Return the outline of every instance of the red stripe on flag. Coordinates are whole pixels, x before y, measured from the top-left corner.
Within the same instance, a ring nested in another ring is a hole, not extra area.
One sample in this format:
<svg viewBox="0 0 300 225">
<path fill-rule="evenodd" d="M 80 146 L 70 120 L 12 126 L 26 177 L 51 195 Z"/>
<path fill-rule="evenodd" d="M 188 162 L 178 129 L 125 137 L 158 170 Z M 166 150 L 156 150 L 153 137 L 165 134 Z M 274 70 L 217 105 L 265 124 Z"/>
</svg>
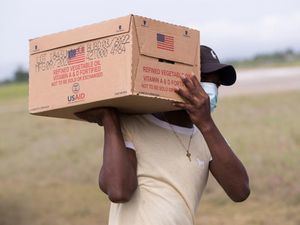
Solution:
<svg viewBox="0 0 300 225">
<path fill-rule="evenodd" d="M 163 47 L 158 46 L 157 48 L 159 49 L 171 51 L 175 51 L 174 50 L 173 48 L 169 48 Z"/>
</svg>

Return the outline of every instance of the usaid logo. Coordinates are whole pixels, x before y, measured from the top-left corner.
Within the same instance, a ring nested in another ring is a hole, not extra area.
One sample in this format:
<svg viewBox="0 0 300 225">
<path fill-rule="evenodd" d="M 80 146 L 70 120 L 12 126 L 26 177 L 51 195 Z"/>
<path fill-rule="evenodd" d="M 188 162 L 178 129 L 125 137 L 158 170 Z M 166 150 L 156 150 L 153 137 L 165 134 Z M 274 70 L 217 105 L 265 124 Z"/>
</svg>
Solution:
<svg viewBox="0 0 300 225">
<path fill-rule="evenodd" d="M 79 83 L 74 83 L 72 87 L 72 90 L 74 94 L 75 94 L 79 93 L 80 89 L 80 87 Z"/>
<path fill-rule="evenodd" d="M 86 93 L 82 92 L 80 94 L 80 87 L 79 83 L 74 83 L 72 86 L 72 91 L 74 94 L 67 97 L 68 102 L 71 103 L 82 101 L 84 100 L 86 95 L 84 94 Z"/>
</svg>

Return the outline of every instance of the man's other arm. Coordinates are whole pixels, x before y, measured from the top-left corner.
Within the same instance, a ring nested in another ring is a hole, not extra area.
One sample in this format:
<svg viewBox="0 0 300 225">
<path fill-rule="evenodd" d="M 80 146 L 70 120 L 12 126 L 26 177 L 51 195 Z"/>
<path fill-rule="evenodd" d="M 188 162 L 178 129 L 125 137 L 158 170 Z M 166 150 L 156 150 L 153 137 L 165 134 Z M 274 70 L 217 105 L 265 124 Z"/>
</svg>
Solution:
<svg viewBox="0 0 300 225">
<path fill-rule="evenodd" d="M 120 203 L 129 201 L 137 187 L 137 176 L 136 172 L 137 168 L 137 161 L 135 151 L 131 149 L 126 148 L 121 130 L 119 117 L 116 109 L 108 108 L 100 108 L 98 109 L 90 110 L 76 115 L 90 122 L 95 122 L 104 127 L 104 138 L 103 163 L 99 175 L 99 186 L 102 191 L 107 194 L 110 200 L 116 203 Z"/>
</svg>

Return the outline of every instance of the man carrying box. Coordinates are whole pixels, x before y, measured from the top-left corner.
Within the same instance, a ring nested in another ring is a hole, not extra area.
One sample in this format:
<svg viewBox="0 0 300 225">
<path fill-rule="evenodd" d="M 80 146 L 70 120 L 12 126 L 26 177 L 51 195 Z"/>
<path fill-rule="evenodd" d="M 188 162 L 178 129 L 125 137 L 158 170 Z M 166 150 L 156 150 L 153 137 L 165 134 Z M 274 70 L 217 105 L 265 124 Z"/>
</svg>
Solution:
<svg viewBox="0 0 300 225">
<path fill-rule="evenodd" d="M 104 139 L 103 164 L 99 176 L 99 184 L 102 191 L 112 200 L 109 219 L 109 225 L 177 225 L 190 225 L 195 224 L 194 217 L 210 171 L 231 199 L 236 202 L 244 201 L 250 195 L 248 176 L 244 167 L 218 129 L 210 115 L 216 106 L 218 89 L 219 85 L 232 85 L 236 79 L 235 69 L 230 65 L 220 64 L 218 58 L 212 49 L 201 45 L 201 85 L 195 76 L 181 78 L 187 89 L 177 89 L 176 93 L 185 99 L 185 103 L 173 103 L 179 110 L 175 111 L 142 115 L 127 115 L 119 114 L 115 108 L 102 108 L 90 110 L 76 114 L 79 118 L 104 126 Z"/>
</svg>

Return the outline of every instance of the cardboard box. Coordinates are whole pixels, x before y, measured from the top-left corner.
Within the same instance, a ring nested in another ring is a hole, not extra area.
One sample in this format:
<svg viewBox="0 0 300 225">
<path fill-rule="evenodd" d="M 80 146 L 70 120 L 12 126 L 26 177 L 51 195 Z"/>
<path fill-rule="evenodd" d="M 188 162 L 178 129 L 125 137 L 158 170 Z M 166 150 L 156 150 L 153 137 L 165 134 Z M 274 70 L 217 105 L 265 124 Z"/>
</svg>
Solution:
<svg viewBox="0 0 300 225">
<path fill-rule="evenodd" d="M 199 31 L 185 27 L 174 25 L 143 17 L 132 15 L 127 16 L 83 27 L 30 40 L 29 103 L 29 110 L 31 114 L 45 116 L 74 119 L 78 119 L 73 113 L 96 107 L 103 107 L 107 106 L 116 107 L 121 111 L 129 113 L 146 113 L 175 110 L 170 101 L 183 101 L 173 90 L 178 86 L 183 87 L 180 77 L 181 73 L 189 76 L 193 72 L 200 78 L 200 62 Z"/>
</svg>

